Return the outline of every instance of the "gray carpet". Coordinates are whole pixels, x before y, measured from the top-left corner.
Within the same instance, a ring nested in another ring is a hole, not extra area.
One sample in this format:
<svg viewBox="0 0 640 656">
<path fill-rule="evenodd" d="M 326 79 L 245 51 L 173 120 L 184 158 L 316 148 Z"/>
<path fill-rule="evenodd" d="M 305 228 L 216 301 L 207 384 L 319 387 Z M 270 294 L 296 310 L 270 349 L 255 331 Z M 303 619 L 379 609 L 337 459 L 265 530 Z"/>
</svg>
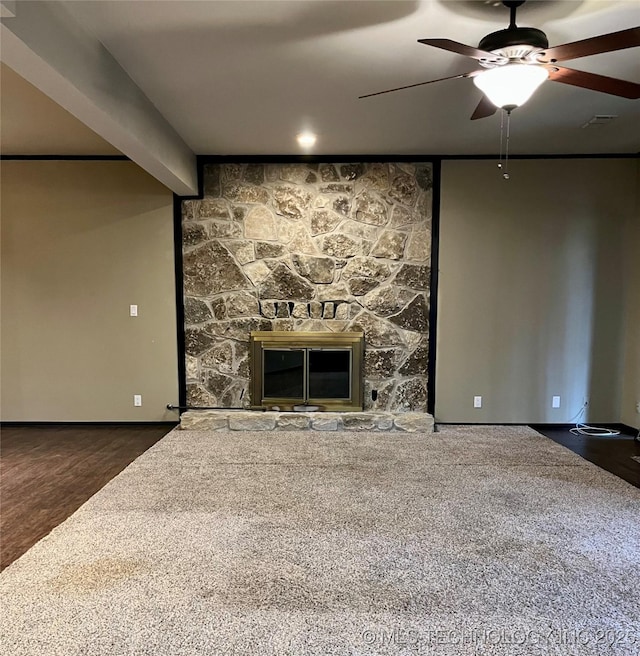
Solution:
<svg viewBox="0 0 640 656">
<path fill-rule="evenodd" d="M 432 435 L 352 433 L 202 433 L 175 430 L 146 452 L 65 522 L 2 573 L 2 655 L 296 656 L 412 654 L 465 655 L 638 655 L 640 651 L 640 491 L 526 427 L 446 427 Z"/>
</svg>

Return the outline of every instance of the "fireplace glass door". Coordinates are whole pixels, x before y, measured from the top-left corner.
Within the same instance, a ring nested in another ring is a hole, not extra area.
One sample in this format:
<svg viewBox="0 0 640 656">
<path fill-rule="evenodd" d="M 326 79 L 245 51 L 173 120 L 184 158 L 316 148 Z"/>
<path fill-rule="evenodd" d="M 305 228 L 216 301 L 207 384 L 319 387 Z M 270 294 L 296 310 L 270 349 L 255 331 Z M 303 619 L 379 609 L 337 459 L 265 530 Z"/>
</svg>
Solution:
<svg viewBox="0 0 640 656">
<path fill-rule="evenodd" d="M 364 341 L 363 333 L 320 333 L 266 332 L 251 333 L 251 390 L 252 408 L 265 408 L 304 404 L 315 405 L 328 410 L 362 410 L 362 360 Z"/>
<path fill-rule="evenodd" d="M 313 400 L 334 399 L 349 399 L 350 393 L 351 349 L 308 349 L 308 371 L 307 375 L 308 385 L 308 397 Z"/>
<path fill-rule="evenodd" d="M 265 398 L 289 398 L 303 401 L 305 397 L 306 382 L 305 377 L 307 355 L 304 349 L 272 349 L 263 349 L 263 394 Z"/>
</svg>

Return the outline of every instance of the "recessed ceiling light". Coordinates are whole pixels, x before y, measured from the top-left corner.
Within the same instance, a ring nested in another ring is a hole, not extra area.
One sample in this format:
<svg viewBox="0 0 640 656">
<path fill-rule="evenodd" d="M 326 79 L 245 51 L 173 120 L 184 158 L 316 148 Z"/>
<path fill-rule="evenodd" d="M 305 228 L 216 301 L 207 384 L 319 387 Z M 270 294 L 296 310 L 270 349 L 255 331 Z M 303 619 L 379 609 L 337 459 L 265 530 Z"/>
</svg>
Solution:
<svg viewBox="0 0 640 656">
<path fill-rule="evenodd" d="M 299 134 L 298 134 L 296 138 L 298 143 L 300 147 L 305 148 L 310 148 L 314 146 L 317 140 L 317 136 L 310 132 L 304 132 Z"/>
</svg>

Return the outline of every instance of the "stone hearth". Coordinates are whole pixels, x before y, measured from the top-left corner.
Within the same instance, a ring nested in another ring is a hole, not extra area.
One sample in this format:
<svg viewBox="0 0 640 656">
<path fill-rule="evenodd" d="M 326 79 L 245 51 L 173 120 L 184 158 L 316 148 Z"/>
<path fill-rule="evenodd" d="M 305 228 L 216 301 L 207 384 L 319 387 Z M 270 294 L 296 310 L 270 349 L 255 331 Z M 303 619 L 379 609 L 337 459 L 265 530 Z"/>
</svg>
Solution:
<svg viewBox="0 0 640 656">
<path fill-rule="evenodd" d="M 275 430 L 286 431 L 299 430 L 336 431 L 346 430 L 350 431 L 397 432 L 432 432 L 434 425 L 433 417 L 426 413 L 416 412 L 396 413 L 348 412 L 292 412 L 213 410 L 193 410 L 182 413 L 180 426 L 182 430 L 249 431 L 268 431 Z"/>
<path fill-rule="evenodd" d="M 188 406 L 249 407 L 249 337 L 251 331 L 363 331 L 365 335 L 364 383 L 364 410 L 373 413 L 426 413 L 432 192 L 432 168 L 430 163 L 375 163 L 213 164 L 203 166 L 204 198 L 182 202 L 187 395 Z"/>
</svg>

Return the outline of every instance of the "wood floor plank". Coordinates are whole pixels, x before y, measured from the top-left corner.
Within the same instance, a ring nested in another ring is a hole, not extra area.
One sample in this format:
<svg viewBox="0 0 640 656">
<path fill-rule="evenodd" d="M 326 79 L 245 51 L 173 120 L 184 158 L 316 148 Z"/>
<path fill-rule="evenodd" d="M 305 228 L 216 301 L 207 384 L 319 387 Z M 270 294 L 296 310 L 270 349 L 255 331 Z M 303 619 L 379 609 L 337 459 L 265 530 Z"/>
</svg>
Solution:
<svg viewBox="0 0 640 656">
<path fill-rule="evenodd" d="M 5 568 L 64 520 L 131 462 L 170 431 L 174 425 L 110 425 L 78 424 L 74 425 L 40 425 L 3 427 L 0 437 L 0 569 Z"/>
<path fill-rule="evenodd" d="M 544 435 L 568 448 L 585 459 L 625 480 L 635 486 L 640 488 L 640 463 L 633 459 L 632 456 L 640 456 L 640 443 L 634 439 L 634 434 L 625 434 L 622 430 L 619 436 L 573 435 L 568 428 L 551 427 L 544 425 L 532 425 L 531 427 Z"/>
</svg>

